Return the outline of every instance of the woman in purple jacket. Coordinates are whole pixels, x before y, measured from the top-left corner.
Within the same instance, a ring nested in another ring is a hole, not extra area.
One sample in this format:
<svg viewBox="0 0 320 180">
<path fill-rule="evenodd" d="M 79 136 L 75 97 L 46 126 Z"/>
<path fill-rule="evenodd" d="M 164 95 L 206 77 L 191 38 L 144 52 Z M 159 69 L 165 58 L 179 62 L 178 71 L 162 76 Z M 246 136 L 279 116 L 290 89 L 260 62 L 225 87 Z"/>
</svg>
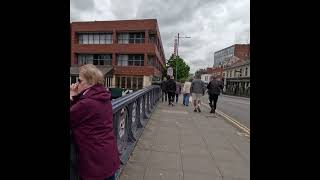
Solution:
<svg viewBox="0 0 320 180">
<path fill-rule="evenodd" d="M 79 79 L 77 83 L 70 86 L 70 98 L 71 102 L 70 113 L 70 126 L 72 133 L 78 152 L 78 161 L 77 165 L 79 176 L 84 180 L 111 180 L 115 179 L 115 173 L 120 165 L 119 155 L 117 147 L 116 140 L 113 129 L 113 118 L 110 92 L 102 85 L 104 80 L 102 72 L 92 64 L 88 64 L 80 67 Z"/>
</svg>

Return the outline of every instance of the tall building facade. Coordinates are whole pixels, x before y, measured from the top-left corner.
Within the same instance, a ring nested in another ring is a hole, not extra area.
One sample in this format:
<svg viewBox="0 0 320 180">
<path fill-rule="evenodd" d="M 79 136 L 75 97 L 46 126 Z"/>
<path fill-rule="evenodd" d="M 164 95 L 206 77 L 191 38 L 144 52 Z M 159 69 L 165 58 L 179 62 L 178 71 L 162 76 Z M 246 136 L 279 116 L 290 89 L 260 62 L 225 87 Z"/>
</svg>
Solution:
<svg viewBox="0 0 320 180">
<path fill-rule="evenodd" d="M 165 57 L 158 24 L 156 19 L 144 19 L 142 20 L 131 20 L 109 21 L 75 22 L 71 22 L 71 56 L 70 79 L 70 83 L 75 82 L 79 75 L 79 66 L 86 64 L 94 64 L 102 71 L 105 77 L 106 87 L 112 87 L 130 89 L 139 89 L 151 85 L 152 81 L 161 79 L 162 71 L 165 66 Z"/>
</svg>

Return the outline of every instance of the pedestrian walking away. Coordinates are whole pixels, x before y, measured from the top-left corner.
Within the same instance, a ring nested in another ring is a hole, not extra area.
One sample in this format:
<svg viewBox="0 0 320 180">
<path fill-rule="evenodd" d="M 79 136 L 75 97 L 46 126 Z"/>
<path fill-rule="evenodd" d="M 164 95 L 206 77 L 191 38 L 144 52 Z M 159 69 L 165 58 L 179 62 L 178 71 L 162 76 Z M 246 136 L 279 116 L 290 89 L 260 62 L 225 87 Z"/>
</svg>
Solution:
<svg viewBox="0 0 320 180">
<path fill-rule="evenodd" d="M 162 94 L 162 101 L 163 103 L 165 99 L 165 102 L 167 102 L 167 98 L 166 83 L 166 78 L 164 78 L 161 84 Z"/>
<path fill-rule="evenodd" d="M 175 98 L 176 104 L 178 103 L 179 96 L 181 93 L 181 83 L 177 81 L 176 84 Z"/>
<path fill-rule="evenodd" d="M 188 106 L 189 104 L 190 91 L 192 79 L 189 79 L 189 81 L 187 81 L 184 83 L 182 92 L 183 94 L 183 105 Z"/>
<path fill-rule="evenodd" d="M 173 78 L 173 76 L 168 76 L 167 79 L 168 79 L 166 83 L 166 90 L 168 94 L 168 105 L 170 105 L 175 106 L 173 105 L 174 99 L 174 98 L 176 90 L 176 83 Z"/>
<path fill-rule="evenodd" d="M 223 88 L 223 82 L 215 77 L 216 76 L 212 76 L 211 79 L 211 80 L 207 86 L 209 98 L 210 103 L 209 104 L 211 108 L 210 114 L 211 113 L 215 113 L 216 108 L 217 106 L 218 96 L 220 95 L 221 91 Z"/>
<path fill-rule="evenodd" d="M 199 75 L 196 75 L 194 80 L 192 81 L 190 91 L 192 93 L 192 97 L 194 106 L 194 112 L 201 112 L 200 105 L 201 107 L 201 97 L 204 96 L 206 88 L 204 82 L 201 80 Z"/>
</svg>

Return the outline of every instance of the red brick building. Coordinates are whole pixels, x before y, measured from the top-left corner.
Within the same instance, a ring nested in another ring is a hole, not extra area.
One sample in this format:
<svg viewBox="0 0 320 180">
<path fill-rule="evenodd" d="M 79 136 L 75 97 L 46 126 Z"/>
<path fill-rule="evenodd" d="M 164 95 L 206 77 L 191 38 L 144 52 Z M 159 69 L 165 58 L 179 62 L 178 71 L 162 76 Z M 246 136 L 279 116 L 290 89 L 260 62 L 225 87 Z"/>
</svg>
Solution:
<svg viewBox="0 0 320 180">
<path fill-rule="evenodd" d="M 146 19 L 142 20 L 131 20 L 109 21 L 79 22 L 71 22 L 71 56 L 70 81 L 75 82 L 78 75 L 78 67 L 84 64 L 94 64 L 104 73 L 106 80 L 106 86 L 111 87 L 117 87 L 129 89 L 139 89 L 151 85 L 152 80 L 159 80 L 162 75 L 162 71 L 165 66 L 165 57 L 158 24 L 156 19 Z"/>
</svg>

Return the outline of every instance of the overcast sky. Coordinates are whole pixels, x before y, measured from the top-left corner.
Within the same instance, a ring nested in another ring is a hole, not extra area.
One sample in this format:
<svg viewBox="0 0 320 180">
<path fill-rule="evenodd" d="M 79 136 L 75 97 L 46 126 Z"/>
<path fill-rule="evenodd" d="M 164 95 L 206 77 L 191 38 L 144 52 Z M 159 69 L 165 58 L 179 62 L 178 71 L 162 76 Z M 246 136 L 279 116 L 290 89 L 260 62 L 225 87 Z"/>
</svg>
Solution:
<svg viewBox="0 0 320 180">
<path fill-rule="evenodd" d="M 179 54 L 186 62 L 190 66 L 192 74 L 199 69 L 213 66 L 214 60 L 214 52 L 237 43 L 243 44 L 250 43 L 250 0 L 70 0 L 70 18 L 71 22 L 76 21 L 94 21 L 136 19 L 157 19 L 166 58 L 168 59 L 173 52 L 174 37 L 180 32 L 180 36 L 190 36 L 190 39 L 180 39 Z"/>
</svg>

